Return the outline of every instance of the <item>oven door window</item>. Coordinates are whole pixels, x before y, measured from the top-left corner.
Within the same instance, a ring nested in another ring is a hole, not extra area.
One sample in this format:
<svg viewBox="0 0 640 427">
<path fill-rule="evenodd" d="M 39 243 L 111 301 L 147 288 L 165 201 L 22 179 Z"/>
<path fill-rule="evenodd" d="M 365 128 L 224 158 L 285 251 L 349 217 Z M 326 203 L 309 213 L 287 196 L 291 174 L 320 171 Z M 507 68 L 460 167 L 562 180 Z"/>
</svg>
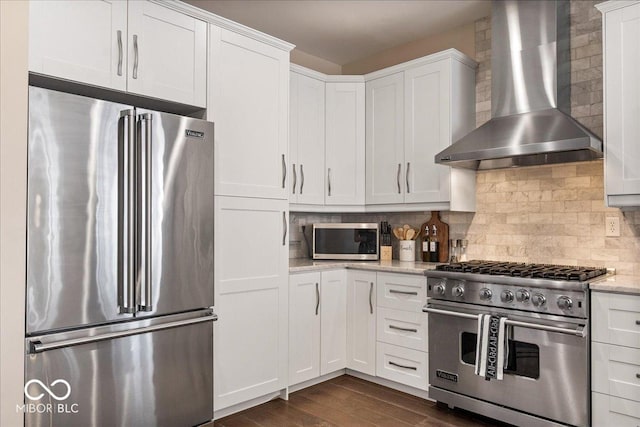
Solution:
<svg viewBox="0 0 640 427">
<path fill-rule="evenodd" d="M 540 351 L 537 345 L 509 339 L 508 344 L 508 361 L 504 373 L 535 379 L 539 378 L 540 365 L 539 360 Z M 461 359 L 465 364 L 475 365 L 477 334 L 473 333 L 463 332 L 460 339 L 461 351 Z"/>
</svg>

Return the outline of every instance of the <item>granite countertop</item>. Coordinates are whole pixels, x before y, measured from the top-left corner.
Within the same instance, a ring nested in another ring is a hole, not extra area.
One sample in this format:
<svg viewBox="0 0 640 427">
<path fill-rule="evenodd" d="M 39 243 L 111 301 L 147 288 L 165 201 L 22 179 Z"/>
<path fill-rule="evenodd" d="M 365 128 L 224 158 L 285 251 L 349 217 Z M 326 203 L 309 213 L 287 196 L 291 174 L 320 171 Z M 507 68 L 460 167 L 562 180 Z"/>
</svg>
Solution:
<svg viewBox="0 0 640 427">
<path fill-rule="evenodd" d="M 331 260 L 321 261 L 304 258 L 305 259 L 289 259 L 289 273 L 307 272 L 327 270 L 339 268 L 346 268 L 364 270 L 413 274 L 417 274 L 424 275 L 425 271 L 434 269 L 440 263 L 408 262 L 401 262 L 397 260 L 387 261 L 347 261 Z"/>
<path fill-rule="evenodd" d="M 589 284 L 589 288 L 594 291 L 612 292 L 629 294 L 640 295 L 640 276 L 628 275 L 608 275 Z"/>
</svg>

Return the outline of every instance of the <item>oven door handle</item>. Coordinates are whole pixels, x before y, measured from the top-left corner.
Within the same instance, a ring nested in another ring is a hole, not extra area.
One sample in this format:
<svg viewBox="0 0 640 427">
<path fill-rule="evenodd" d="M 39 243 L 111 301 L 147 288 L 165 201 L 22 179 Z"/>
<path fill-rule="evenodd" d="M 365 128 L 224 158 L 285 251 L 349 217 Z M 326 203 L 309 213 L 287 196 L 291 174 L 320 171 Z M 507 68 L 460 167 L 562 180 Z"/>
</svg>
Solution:
<svg viewBox="0 0 640 427">
<path fill-rule="evenodd" d="M 583 338 L 586 337 L 586 327 L 581 325 L 575 329 L 550 326 L 541 324 L 517 321 L 507 319 L 505 322 L 506 325 L 515 326 L 546 331 L 566 334 L 578 336 Z M 478 319 L 478 315 L 457 312 L 453 311 L 436 309 L 429 307 L 423 307 L 422 311 L 428 313 L 445 315 L 476 320 Z"/>
</svg>

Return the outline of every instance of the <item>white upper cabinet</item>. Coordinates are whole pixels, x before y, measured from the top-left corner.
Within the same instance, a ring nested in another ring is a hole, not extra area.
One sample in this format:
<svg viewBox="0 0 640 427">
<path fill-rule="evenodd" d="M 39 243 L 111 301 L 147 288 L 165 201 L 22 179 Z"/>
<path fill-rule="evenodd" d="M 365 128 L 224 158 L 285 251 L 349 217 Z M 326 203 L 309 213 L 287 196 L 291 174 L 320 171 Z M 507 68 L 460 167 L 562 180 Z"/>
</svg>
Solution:
<svg viewBox="0 0 640 427">
<path fill-rule="evenodd" d="M 403 203 L 405 186 L 404 119 L 404 73 L 401 72 L 366 82 L 366 200 L 366 204 L 391 203 Z"/>
<path fill-rule="evenodd" d="M 210 66 L 208 119 L 215 123 L 216 169 L 215 194 L 220 195 L 281 199 L 288 199 L 288 189 L 287 180 L 291 178 L 288 158 L 289 52 L 211 24 L 210 29 Z"/>
<path fill-rule="evenodd" d="M 207 23 L 148 1 L 131 1 L 127 3 L 129 8 L 128 43 L 128 92 L 202 107 L 206 106 Z"/>
<path fill-rule="evenodd" d="M 309 76 L 295 72 L 290 73 L 290 159 L 289 200 L 293 204 L 324 205 L 325 196 L 325 82 Z"/>
<path fill-rule="evenodd" d="M 435 155 L 474 128 L 475 84 L 475 62 L 456 51 L 450 50 L 365 75 L 367 89 L 366 194 L 367 210 L 373 210 L 372 206 L 395 204 L 406 208 L 461 211 L 475 211 L 475 172 L 435 164 Z"/>
<path fill-rule="evenodd" d="M 207 24 L 203 21 L 148 1 L 30 1 L 30 16 L 29 71 L 86 84 L 124 91 L 169 101 L 202 107 L 206 106 L 206 67 L 207 61 L 206 36 Z"/>
<path fill-rule="evenodd" d="M 365 98 L 364 83 L 358 82 L 326 82 L 326 144 L 325 148 L 326 188 L 325 204 L 330 205 L 364 205 L 365 175 L 364 155 L 365 151 L 365 117 L 364 110 Z"/>
<path fill-rule="evenodd" d="M 118 0 L 110 1 L 69 1 L 35 0 L 29 2 L 29 71 L 103 87 L 125 91 L 127 82 L 127 2 Z"/>
<path fill-rule="evenodd" d="M 614 207 L 640 207 L 640 121 L 640 80 L 637 73 L 640 68 L 640 50 L 638 46 L 640 39 L 640 2 L 620 2 L 610 1 L 596 6 L 603 12 L 604 62 L 604 128 L 605 162 L 605 184 L 607 205 Z"/>
</svg>

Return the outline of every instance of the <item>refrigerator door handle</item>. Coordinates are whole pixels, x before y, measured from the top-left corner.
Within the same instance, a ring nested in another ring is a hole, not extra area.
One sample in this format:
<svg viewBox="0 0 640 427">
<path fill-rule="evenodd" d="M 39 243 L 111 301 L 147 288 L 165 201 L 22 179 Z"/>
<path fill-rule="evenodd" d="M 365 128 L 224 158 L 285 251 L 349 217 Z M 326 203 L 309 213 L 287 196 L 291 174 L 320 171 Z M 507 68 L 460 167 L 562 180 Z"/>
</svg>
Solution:
<svg viewBox="0 0 640 427">
<path fill-rule="evenodd" d="M 138 232 L 137 236 L 138 250 L 138 278 L 140 282 L 140 303 L 137 311 L 151 312 L 153 308 L 152 289 L 152 273 L 151 214 L 152 154 L 152 114 L 146 113 L 138 115 L 138 134 L 139 160 L 137 177 L 139 194 L 138 201 Z"/>
<path fill-rule="evenodd" d="M 120 112 L 118 139 L 119 154 L 118 163 L 118 260 L 118 307 L 121 314 L 135 312 L 135 288 L 134 288 L 136 273 L 135 240 L 135 203 L 136 197 L 134 173 L 136 156 L 135 141 L 135 128 L 133 122 L 135 115 L 135 110 L 125 110 Z"/>
<path fill-rule="evenodd" d="M 208 316 L 176 321 L 166 323 L 143 327 L 131 330 L 126 330 L 115 332 L 107 333 L 91 336 L 67 339 L 48 343 L 43 343 L 38 340 L 30 340 L 28 343 L 28 354 L 40 353 L 51 350 L 108 340 L 162 330 L 211 321 L 218 321 L 217 315 L 210 313 Z"/>
</svg>

